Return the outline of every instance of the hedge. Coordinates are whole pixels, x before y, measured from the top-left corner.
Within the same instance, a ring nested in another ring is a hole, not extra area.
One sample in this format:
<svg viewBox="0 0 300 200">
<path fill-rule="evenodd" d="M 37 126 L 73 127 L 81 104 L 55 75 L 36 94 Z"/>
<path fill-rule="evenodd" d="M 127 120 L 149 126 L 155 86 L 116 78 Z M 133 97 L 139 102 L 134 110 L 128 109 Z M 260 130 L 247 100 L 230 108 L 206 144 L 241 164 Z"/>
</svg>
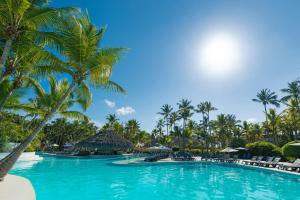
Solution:
<svg viewBox="0 0 300 200">
<path fill-rule="evenodd" d="M 282 150 L 283 156 L 289 159 L 291 159 L 300 158 L 300 146 L 295 146 L 289 145 L 295 143 L 300 143 L 300 141 L 293 141 L 291 142 L 290 142 L 286 144 L 282 147 Z"/>
<path fill-rule="evenodd" d="M 262 141 L 257 141 L 259 142 L 250 143 L 246 144 L 246 147 L 249 151 L 251 155 L 255 155 L 260 156 L 258 155 L 265 156 L 273 156 L 280 155 L 281 153 L 280 149 L 275 145 L 273 143 Z"/>
</svg>

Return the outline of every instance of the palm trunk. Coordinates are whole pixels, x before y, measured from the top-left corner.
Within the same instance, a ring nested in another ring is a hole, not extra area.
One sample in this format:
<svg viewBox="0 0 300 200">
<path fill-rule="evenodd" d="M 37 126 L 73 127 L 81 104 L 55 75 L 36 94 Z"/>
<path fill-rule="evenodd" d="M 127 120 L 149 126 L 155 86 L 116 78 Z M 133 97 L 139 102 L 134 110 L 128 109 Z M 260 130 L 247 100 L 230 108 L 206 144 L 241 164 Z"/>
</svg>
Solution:
<svg viewBox="0 0 300 200">
<path fill-rule="evenodd" d="M 266 105 L 264 105 L 265 115 L 265 121 L 266 125 L 265 123 L 266 126 L 265 133 L 267 136 L 268 138 L 268 132 L 269 134 L 268 127 L 268 123 L 267 110 Z"/>
<path fill-rule="evenodd" d="M 38 134 L 46 124 L 54 115 L 64 102 L 67 97 L 69 96 L 76 84 L 74 80 L 67 91 L 57 103 L 55 107 L 48 113 L 42 121 L 32 132 L 25 140 L 8 155 L 0 161 L 0 181 L 2 181 L 9 171 L 13 166 L 22 153 L 27 147 L 36 137 Z"/>
<path fill-rule="evenodd" d="M 11 87 L 9 91 L 5 94 L 3 98 L 0 102 L 0 111 L 2 111 L 4 107 L 5 104 L 9 98 L 13 93 L 16 88 Z"/>
<path fill-rule="evenodd" d="M 10 50 L 11 50 L 12 44 L 12 39 L 8 39 L 5 44 L 5 45 L 2 55 L 0 59 L 0 69 L 3 68 L 8 58 Z M 2 81 L 1 79 L 0 82 Z"/>
<path fill-rule="evenodd" d="M 167 131 L 167 137 L 169 135 L 168 132 L 168 128 L 169 126 L 168 121 L 166 125 Z"/>
</svg>

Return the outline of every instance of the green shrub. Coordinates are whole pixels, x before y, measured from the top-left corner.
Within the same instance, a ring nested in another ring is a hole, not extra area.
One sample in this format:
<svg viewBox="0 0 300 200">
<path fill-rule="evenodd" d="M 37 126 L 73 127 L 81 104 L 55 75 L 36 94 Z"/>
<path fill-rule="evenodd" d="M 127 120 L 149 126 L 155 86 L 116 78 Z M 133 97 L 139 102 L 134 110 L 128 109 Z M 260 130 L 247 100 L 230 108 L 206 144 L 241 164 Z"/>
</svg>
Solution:
<svg viewBox="0 0 300 200">
<path fill-rule="evenodd" d="M 201 149 L 192 149 L 188 152 L 196 154 L 200 154 L 204 151 Z"/>
<path fill-rule="evenodd" d="M 283 156 L 290 160 L 297 158 L 300 158 L 300 146 L 295 146 L 289 145 L 295 143 L 299 143 L 300 141 L 293 141 L 291 142 L 290 142 L 286 144 L 282 147 L 282 152 Z"/>
<path fill-rule="evenodd" d="M 235 148 L 241 147 L 245 147 L 246 143 L 246 140 L 243 138 L 233 138 L 231 142 L 230 143 L 230 147 Z"/>
<path fill-rule="evenodd" d="M 280 155 L 281 153 L 277 146 L 269 142 L 261 141 L 257 141 L 259 142 L 250 143 L 246 144 L 246 148 L 249 150 L 250 154 L 255 155 L 269 156 L 273 156 Z"/>
</svg>

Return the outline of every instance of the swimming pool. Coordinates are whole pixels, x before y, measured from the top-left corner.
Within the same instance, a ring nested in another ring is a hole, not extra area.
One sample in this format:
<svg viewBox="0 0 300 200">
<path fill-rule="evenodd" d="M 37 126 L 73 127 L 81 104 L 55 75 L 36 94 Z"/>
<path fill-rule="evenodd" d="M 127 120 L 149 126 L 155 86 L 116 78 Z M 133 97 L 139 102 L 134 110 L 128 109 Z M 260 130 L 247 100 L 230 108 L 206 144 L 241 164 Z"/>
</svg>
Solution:
<svg viewBox="0 0 300 200">
<path fill-rule="evenodd" d="M 29 165 L 28 160 L 26 165 L 19 164 L 10 173 L 23 176 L 32 182 L 36 191 L 37 196 L 37 200 L 109 200 L 113 199 L 130 200 L 190 200 L 223 199 L 227 200 L 232 199 L 239 200 L 246 199 L 267 200 L 300 199 L 300 176 L 285 174 L 263 170 L 255 170 L 228 164 L 204 163 L 196 163 L 141 165 L 115 165 L 111 162 L 122 159 L 126 159 L 126 157 L 105 157 L 97 159 L 86 159 L 46 157 L 44 159 Z"/>
</svg>

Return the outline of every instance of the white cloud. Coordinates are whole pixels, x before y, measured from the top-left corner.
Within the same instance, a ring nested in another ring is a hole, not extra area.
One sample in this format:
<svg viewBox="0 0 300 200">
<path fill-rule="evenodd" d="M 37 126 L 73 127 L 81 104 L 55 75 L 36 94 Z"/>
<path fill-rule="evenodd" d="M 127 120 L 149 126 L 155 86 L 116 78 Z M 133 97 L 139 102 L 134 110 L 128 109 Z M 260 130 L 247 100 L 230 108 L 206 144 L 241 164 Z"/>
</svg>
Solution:
<svg viewBox="0 0 300 200">
<path fill-rule="evenodd" d="M 127 106 L 126 107 L 122 107 L 116 110 L 116 113 L 119 115 L 126 115 L 130 114 L 135 113 L 135 109 L 131 108 L 133 107 Z"/>
<path fill-rule="evenodd" d="M 104 100 L 106 105 L 110 108 L 114 108 L 116 104 L 114 104 L 116 103 L 107 99 Z"/>
<path fill-rule="evenodd" d="M 101 128 L 104 124 L 105 123 L 95 120 L 90 120 L 99 128 Z"/>
<path fill-rule="evenodd" d="M 256 123 L 257 121 L 257 119 L 255 118 L 251 118 L 247 119 L 247 122 L 250 123 Z"/>
</svg>

